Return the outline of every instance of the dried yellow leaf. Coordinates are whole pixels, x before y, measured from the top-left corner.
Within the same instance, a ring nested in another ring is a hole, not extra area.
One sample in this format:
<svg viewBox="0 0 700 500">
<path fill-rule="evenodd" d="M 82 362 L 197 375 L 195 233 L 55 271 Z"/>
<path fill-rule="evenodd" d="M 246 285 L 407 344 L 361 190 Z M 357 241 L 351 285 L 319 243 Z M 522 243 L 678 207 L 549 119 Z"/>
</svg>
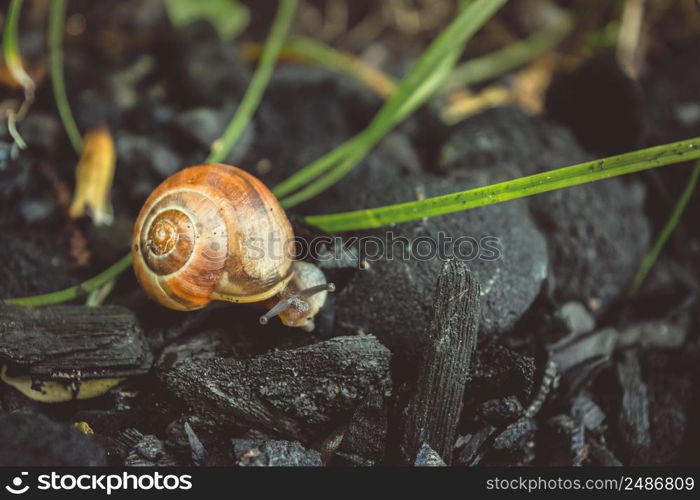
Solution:
<svg viewBox="0 0 700 500">
<path fill-rule="evenodd" d="M 103 126 L 92 130 L 85 134 L 83 150 L 76 171 L 76 188 L 70 210 L 70 216 L 76 218 L 86 215 L 90 215 L 96 225 L 108 224 L 112 223 L 112 212 L 109 199 L 114 173 L 116 158 L 114 143 L 108 129 Z"/>
<path fill-rule="evenodd" d="M 81 432 L 87 435 L 91 435 L 95 433 L 93 430 L 87 422 L 84 421 L 74 422 L 74 427 Z"/>
</svg>

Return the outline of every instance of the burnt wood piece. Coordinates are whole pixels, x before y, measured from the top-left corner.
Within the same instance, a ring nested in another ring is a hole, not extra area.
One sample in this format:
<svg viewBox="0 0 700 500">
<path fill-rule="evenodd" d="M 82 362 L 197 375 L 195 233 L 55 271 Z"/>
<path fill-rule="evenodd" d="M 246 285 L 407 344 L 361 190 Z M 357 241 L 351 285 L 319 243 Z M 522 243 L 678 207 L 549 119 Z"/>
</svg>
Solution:
<svg viewBox="0 0 700 500">
<path fill-rule="evenodd" d="M 432 319 L 426 333 L 425 351 L 420 365 L 416 389 L 405 412 L 403 432 L 402 451 L 407 462 L 413 463 L 420 446 L 425 442 L 441 456 L 447 464 L 451 463 L 456 427 L 460 416 L 462 399 L 476 342 L 479 313 L 479 301 L 480 287 L 463 262 L 456 260 L 446 261 L 438 278 Z"/>
<path fill-rule="evenodd" d="M 33 308 L 3 305 L 0 309 L 0 363 L 8 363 L 27 370 L 29 374 L 38 378 L 57 379 L 83 379 L 120 377 L 144 374 L 151 368 L 152 355 L 136 318 L 128 309 L 114 306 L 100 307 L 62 306 L 42 308 Z"/>
<path fill-rule="evenodd" d="M 336 453 L 337 462 L 342 465 L 374 465 L 382 462 L 384 458 L 387 436 L 388 411 L 384 394 L 374 391 L 357 408 L 352 416 Z"/>
<path fill-rule="evenodd" d="M 304 440 L 328 431 L 341 420 L 346 420 L 371 391 L 389 391 L 390 383 L 389 369 L 390 353 L 374 336 L 355 336 L 351 337 L 339 337 L 300 348 L 278 351 L 244 360 L 218 358 L 186 360 L 158 373 L 171 393 L 185 401 L 191 413 L 200 417 L 211 425 L 264 429 L 282 437 Z"/>
</svg>

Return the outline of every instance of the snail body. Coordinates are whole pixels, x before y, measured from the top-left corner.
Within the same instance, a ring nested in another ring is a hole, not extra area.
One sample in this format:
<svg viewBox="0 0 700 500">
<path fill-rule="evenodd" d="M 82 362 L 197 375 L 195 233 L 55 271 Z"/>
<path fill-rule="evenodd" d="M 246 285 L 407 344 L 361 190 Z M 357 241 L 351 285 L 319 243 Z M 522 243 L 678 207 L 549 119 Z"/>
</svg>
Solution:
<svg viewBox="0 0 700 500">
<path fill-rule="evenodd" d="M 306 267 L 313 265 L 294 261 L 292 257 L 293 231 L 284 210 L 270 190 L 254 176 L 236 167 L 220 164 L 207 164 L 186 168 L 163 181 L 150 195 L 143 206 L 135 224 L 131 249 L 136 276 L 149 296 L 165 307 L 186 311 L 203 308 L 213 301 L 225 301 L 237 303 L 261 303 L 276 309 L 285 325 L 313 329 L 313 316 L 318 310 L 319 296 L 312 300 L 305 290 L 313 288 L 313 295 L 328 290 L 324 277 L 319 284 L 319 273 L 309 273 Z M 303 275 L 315 281 L 305 287 Z M 260 322 L 267 322 L 268 314 Z"/>
</svg>

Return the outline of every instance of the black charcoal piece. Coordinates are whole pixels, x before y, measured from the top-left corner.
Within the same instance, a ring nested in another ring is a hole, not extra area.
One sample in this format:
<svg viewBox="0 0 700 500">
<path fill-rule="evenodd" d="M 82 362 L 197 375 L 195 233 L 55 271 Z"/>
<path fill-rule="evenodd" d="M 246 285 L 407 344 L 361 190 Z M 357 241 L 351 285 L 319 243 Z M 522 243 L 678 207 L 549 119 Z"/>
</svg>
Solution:
<svg viewBox="0 0 700 500">
<path fill-rule="evenodd" d="M 420 467 L 438 467 L 447 465 L 440 455 L 426 443 L 422 443 L 418 450 L 414 463 L 415 466 Z"/>
<path fill-rule="evenodd" d="M 545 100 L 546 111 L 550 117 L 568 127 L 585 147 L 603 156 L 622 153 L 638 148 L 645 128 L 645 113 L 642 88 L 638 80 L 627 73 L 613 53 L 603 52 L 595 55 L 586 61 L 573 72 L 560 74 L 549 87 Z"/>
<path fill-rule="evenodd" d="M 621 466 L 623 465 L 610 449 L 602 443 L 595 441 L 590 441 L 588 444 L 589 448 L 588 457 L 591 464 L 605 466 Z"/>
<path fill-rule="evenodd" d="M 241 440 L 233 440 L 234 456 L 238 465 L 245 466 L 321 466 L 322 464 L 320 453 L 314 450 L 307 450 L 298 442 L 271 440 L 267 441 Z"/>
<path fill-rule="evenodd" d="M 357 408 L 352 416 L 336 453 L 340 458 L 347 457 L 348 462 L 361 463 L 365 465 L 379 464 L 384 458 L 387 434 L 387 424 L 388 412 L 383 394 L 375 392 L 369 395 Z"/>
<path fill-rule="evenodd" d="M 524 465 L 532 462 L 534 458 L 535 433 L 538 427 L 532 418 L 523 417 L 510 425 L 495 437 L 491 446 L 492 450 L 489 457 L 497 463 L 517 465 Z"/>
<path fill-rule="evenodd" d="M 419 368 L 415 391 L 405 412 L 404 420 L 402 449 L 405 459 L 412 460 L 422 443 L 427 443 L 449 464 L 451 459 L 456 427 L 459 420 L 464 390 L 476 341 L 479 317 L 480 286 L 463 262 L 455 260 L 445 262 L 437 281 L 434 306 L 431 320 L 426 332 L 425 350 Z"/>
<path fill-rule="evenodd" d="M 624 348 L 639 345 L 643 347 L 672 349 L 682 346 L 685 340 L 687 331 L 686 327 L 667 321 L 659 320 L 636 323 L 621 329 L 617 343 L 617 348 Z"/>
<path fill-rule="evenodd" d="M 557 311 L 556 316 L 563 321 L 569 333 L 577 334 L 583 334 L 592 331 L 595 326 L 595 319 L 581 303 L 576 301 L 566 303 Z"/>
<path fill-rule="evenodd" d="M 183 426 L 192 452 L 192 460 L 195 465 L 204 465 L 207 455 L 206 450 L 201 442 L 186 420 Z"/>
<path fill-rule="evenodd" d="M 19 412 L 0 416 L 0 466 L 97 466 L 106 465 L 105 453 L 102 447 L 92 438 L 80 432 L 72 424 L 55 422 L 40 414 Z"/>
<path fill-rule="evenodd" d="M 617 341 L 618 333 L 614 328 L 604 328 L 604 329 L 585 334 L 572 334 L 549 346 L 550 359 L 555 362 L 563 384 L 568 391 L 574 392 L 589 380 L 603 366 L 609 362 Z"/>
<path fill-rule="evenodd" d="M 130 451 L 125 459 L 124 466 L 153 466 L 164 467 L 181 465 L 185 465 L 178 462 L 177 457 L 168 449 L 163 441 L 152 435 L 143 435 Z"/>
<path fill-rule="evenodd" d="M 606 416 L 601 409 L 591 398 L 586 392 L 580 392 L 573 401 L 571 413 L 582 422 L 586 429 L 590 431 L 599 431 L 606 418 Z"/>
<path fill-rule="evenodd" d="M 303 439 L 319 432 L 328 431 L 334 420 L 340 417 L 347 418 L 369 392 L 388 390 L 390 352 L 372 336 L 337 338 L 300 348 L 273 352 L 245 360 L 214 358 L 210 359 L 185 361 L 159 374 L 172 394 L 185 401 L 191 413 L 210 423 L 231 427 L 239 423 L 268 430 L 281 436 Z"/>
<path fill-rule="evenodd" d="M 31 376 L 58 379 L 74 379 L 109 378 L 144 374 L 151 368 L 152 354 L 143 336 L 136 318 L 128 309 L 114 306 L 101 307 L 57 306 L 46 308 L 31 308 L 12 306 L 0 307 L 0 359 L 27 370 Z"/>
<path fill-rule="evenodd" d="M 538 451 L 542 452 L 542 459 L 547 465 L 562 466 L 575 466 L 580 465 L 586 456 L 584 425 L 568 415 L 562 414 L 550 418 L 544 424 L 540 433 L 541 437 L 538 441 Z"/>
<path fill-rule="evenodd" d="M 642 379 L 641 368 L 636 353 L 632 351 L 625 351 L 622 358 L 616 367 L 617 379 L 622 392 L 620 406 L 620 412 L 618 416 L 618 425 L 624 447 L 624 459 L 626 464 L 640 465 L 648 462 L 651 442 L 649 414 L 649 403 L 647 386 Z"/>
<path fill-rule="evenodd" d="M 469 436 L 464 444 L 458 451 L 456 455 L 455 462 L 458 465 L 468 466 L 471 465 L 477 465 L 481 457 L 480 451 L 486 442 L 496 431 L 496 427 L 492 426 L 484 426 L 473 434 Z"/>
<path fill-rule="evenodd" d="M 483 424 L 488 424 L 498 426 L 504 425 L 515 420 L 521 416 L 524 411 L 523 406 L 515 396 L 511 395 L 506 397 L 486 401 L 477 407 L 476 412 L 476 420 Z"/>
<path fill-rule="evenodd" d="M 529 356 L 523 355 L 499 344 L 493 344 L 488 346 L 478 347 L 474 357 L 473 368 L 468 377 L 465 392 L 465 404 L 473 404 L 514 394 L 522 402 L 527 402 L 531 399 L 534 384 L 535 366 L 534 359 Z"/>
<path fill-rule="evenodd" d="M 404 223 L 394 227 L 362 232 L 366 245 L 361 258 L 369 263 L 369 267 L 356 273 L 345 287 L 335 295 L 336 327 L 341 331 L 354 334 L 361 331 L 374 334 L 400 359 L 416 363 L 420 357 L 434 299 L 434 282 L 446 258 L 465 261 L 475 278 L 481 285 L 481 309 L 478 335 L 494 337 L 510 328 L 530 306 L 537 295 L 548 270 L 546 243 L 527 212 L 526 203 L 517 202 L 493 205 L 475 210 Z M 437 196 L 503 179 L 488 171 L 471 173 L 468 178 L 446 178 L 425 174 L 411 174 L 402 177 L 398 183 L 389 176 L 383 181 L 377 180 L 358 193 L 355 206 L 376 206 L 410 201 L 423 197 Z M 371 241 L 379 241 L 377 247 Z"/>
</svg>

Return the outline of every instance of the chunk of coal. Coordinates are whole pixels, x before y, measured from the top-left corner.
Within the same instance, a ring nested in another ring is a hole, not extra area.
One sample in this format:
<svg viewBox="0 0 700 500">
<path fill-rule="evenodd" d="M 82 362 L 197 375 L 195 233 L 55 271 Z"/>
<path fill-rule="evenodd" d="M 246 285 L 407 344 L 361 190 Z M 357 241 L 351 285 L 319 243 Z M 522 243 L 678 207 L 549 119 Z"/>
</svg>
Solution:
<svg viewBox="0 0 700 500">
<path fill-rule="evenodd" d="M 535 434 L 537 427 L 534 419 L 523 417 L 510 425 L 494 438 L 488 458 L 502 464 L 523 465 L 530 463 L 534 460 L 535 456 L 534 450 L 535 442 Z"/>
<path fill-rule="evenodd" d="M 463 446 L 459 448 L 458 452 L 456 453 L 455 464 L 459 465 L 468 466 L 477 465 L 481 460 L 483 453 L 482 449 L 487 441 L 493 436 L 496 431 L 496 427 L 492 426 L 484 426 L 473 434 L 465 438 L 466 441 Z"/>
<path fill-rule="evenodd" d="M 414 465 L 418 467 L 438 467 L 447 465 L 440 455 L 426 443 L 422 443 L 419 448 L 415 458 Z"/>
<path fill-rule="evenodd" d="M 322 464 L 320 453 L 314 450 L 307 450 L 298 442 L 271 440 L 262 442 L 247 440 L 239 440 L 233 439 L 234 455 L 238 465 L 247 466 L 321 466 Z"/>
<path fill-rule="evenodd" d="M 621 392 L 620 412 L 618 416 L 618 425 L 624 448 L 624 462 L 639 465 L 648 463 L 651 442 L 650 429 L 648 390 L 641 377 L 641 368 L 636 353 L 631 351 L 623 352 L 622 360 L 616 366 L 617 377 Z"/>
<path fill-rule="evenodd" d="M 273 352 L 246 360 L 224 359 L 219 358 L 185 361 L 158 374 L 173 394 L 184 400 L 192 413 L 213 424 L 231 427 L 243 422 L 250 426 L 267 429 L 279 435 L 302 439 L 326 430 L 339 417 L 347 417 L 371 390 L 385 391 L 390 387 L 389 368 L 390 352 L 372 336 L 337 338 L 300 348 Z"/>
<path fill-rule="evenodd" d="M 151 368 L 152 355 L 135 317 L 128 309 L 115 306 L 100 307 L 58 306 L 47 308 L 32 308 L 13 306 L 0 307 L 0 359 L 27 370 L 31 376 L 58 379 L 80 379 L 120 377 L 144 374 Z"/>
<path fill-rule="evenodd" d="M 649 244 L 649 225 L 644 213 L 644 186 L 636 179 L 609 179 L 604 182 L 551 192 L 528 198 L 527 203 L 538 227 L 546 236 L 555 297 L 561 302 L 575 300 L 602 311 L 625 290 Z M 510 108 L 494 108 L 454 126 L 444 146 L 443 159 L 446 169 L 456 172 L 489 172 L 490 178 L 482 174 L 477 185 L 483 185 L 579 163 L 590 158 L 567 131 L 560 127 Z M 484 288 L 487 281 L 478 276 Z M 499 227 L 495 221 L 492 227 Z"/>
<path fill-rule="evenodd" d="M 617 343 L 617 347 L 622 349 L 636 345 L 649 348 L 660 348 L 673 349 L 683 346 L 686 337 L 687 329 L 680 325 L 664 320 L 655 320 L 632 324 L 621 329 Z"/>
<path fill-rule="evenodd" d="M 165 443 L 153 435 L 143 435 L 139 441 L 134 446 L 128 454 L 124 463 L 125 466 L 154 466 L 163 467 L 185 465 L 178 461 L 176 456 L 166 447 Z"/>
<path fill-rule="evenodd" d="M 572 333 L 577 335 L 587 333 L 591 331 L 595 328 L 595 319 L 581 303 L 577 302 L 567 302 L 559 308 L 555 315 L 566 325 L 567 332 Z"/>
<path fill-rule="evenodd" d="M 585 430 L 583 424 L 568 415 L 562 414 L 550 418 L 544 424 L 539 435 L 538 448 L 542 453 L 542 458 L 547 465 L 562 466 L 579 466 L 586 457 L 587 449 L 585 445 Z"/>
<path fill-rule="evenodd" d="M 553 82 L 548 90 L 545 100 L 546 112 L 555 120 L 569 127 L 584 146 L 602 155 L 618 154 L 638 148 L 645 126 L 645 113 L 641 86 L 636 80 L 629 76 L 619 64 L 614 54 L 605 53 L 593 56 L 571 74 L 563 74 Z"/>
<path fill-rule="evenodd" d="M 4 231 L 4 242 L 0 247 L 0 260 L 3 264 L 0 270 L 0 295 L 4 298 L 23 296 L 38 293 L 45 293 L 70 286 L 75 280 L 74 272 L 70 269 L 72 264 L 68 256 L 63 250 L 69 244 L 54 230 L 50 231 L 41 227 L 34 229 L 30 239 L 26 233 L 26 229 L 15 232 Z M 0 218 L 12 212 L 12 219 L 18 219 L 14 211 L 3 209 Z M 29 167 L 22 162 L 23 167 Z M 11 221 L 3 220 L 5 224 Z"/>
<path fill-rule="evenodd" d="M 585 160 L 586 155 L 567 129 L 545 120 L 530 116 L 520 109 L 509 107 L 495 107 L 478 114 L 453 126 L 441 152 L 439 170 L 447 171 L 500 167 L 513 167 L 504 173 L 511 178 L 526 174 L 530 174 L 577 163 Z"/>
<path fill-rule="evenodd" d="M 581 421 L 586 429 L 590 431 L 599 432 L 603 423 L 606 418 L 606 416 L 601 409 L 591 398 L 586 392 L 580 392 L 573 401 L 571 412 L 577 419 Z"/>
<path fill-rule="evenodd" d="M 480 286 L 462 261 L 452 260 L 445 263 L 437 281 L 432 319 L 425 335 L 426 343 L 422 361 L 420 362 L 416 389 L 409 403 L 404 416 L 402 451 L 405 459 L 412 460 L 422 443 L 428 443 L 449 465 L 451 458 L 455 433 L 460 414 L 464 390 L 475 346 L 479 318 Z"/>
<path fill-rule="evenodd" d="M 506 397 L 485 401 L 477 407 L 475 417 L 477 422 L 497 426 L 501 426 L 511 422 L 522 416 L 524 410 L 523 406 L 515 396 L 511 395 Z"/>
<path fill-rule="evenodd" d="M 687 339 L 682 349 L 672 350 L 653 349 L 644 352 L 639 356 L 644 380 L 649 392 L 649 418 L 653 453 L 649 457 L 649 465 L 668 465 L 680 463 L 696 463 L 700 453 L 697 446 L 700 429 L 697 422 L 700 409 L 698 393 L 696 389 L 698 381 L 700 352 L 700 337 L 695 335 Z"/>
<path fill-rule="evenodd" d="M 195 465 L 202 465 L 205 463 L 207 454 L 206 450 L 197 436 L 192 429 L 189 423 L 185 421 L 184 425 L 184 429 L 192 452 L 192 460 Z"/>
<path fill-rule="evenodd" d="M 226 97 L 241 97 L 247 88 L 250 76 L 249 68 L 240 58 L 235 47 L 220 38 L 211 25 L 204 21 L 197 21 L 177 31 L 178 39 L 176 49 L 179 57 L 167 57 L 167 68 L 173 72 L 169 80 L 176 88 L 180 102 L 197 105 L 220 106 Z"/>
<path fill-rule="evenodd" d="M 609 448 L 603 444 L 594 440 L 588 443 L 589 448 L 588 457 L 589 455 L 589 460 L 593 465 L 610 466 L 621 466 L 623 465 Z"/>
<path fill-rule="evenodd" d="M 553 295 L 557 301 L 578 301 L 584 303 L 596 314 L 602 313 L 619 297 L 625 292 L 647 249 L 650 241 L 650 230 L 648 221 L 644 213 L 645 190 L 639 179 L 608 179 L 601 182 L 559 190 L 529 198 L 529 204 L 533 217 L 547 237 L 552 274 L 554 279 Z"/>
<path fill-rule="evenodd" d="M 618 335 L 617 331 L 612 328 L 607 328 L 594 332 L 581 335 L 572 334 L 549 346 L 550 359 L 555 362 L 563 382 L 569 391 L 574 392 L 583 384 L 590 380 L 592 375 L 604 365 L 608 363 L 614 350 Z"/>
<path fill-rule="evenodd" d="M 384 397 L 382 393 L 373 392 L 356 408 L 343 435 L 339 446 L 336 451 L 336 457 L 340 458 L 340 463 L 360 465 L 373 465 L 379 463 L 384 459 L 386 444 L 388 411 Z"/>
<path fill-rule="evenodd" d="M 465 404 L 470 406 L 489 400 L 514 395 L 522 402 L 529 401 L 533 390 L 535 370 L 535 363 L 532 357 L 523 355 L 499 344 L 493 344 L 485 347 L 479 346 L 476 351 L 473 364 L 473 370 L 469 373 L 465 390 Z"/>
<path fill-rule="evenodd" d="M 25 467 L 30 466 L 97 466 L 106 465 L 106 459 L 104 449 L 92 438 L 80 432 L 71 424 L 54 422 L 42 414 L 24 413 L 17 412 L 9 414 L 0 415 L 0 465 L 5 466 Z"/>
<path fill-rule="evenodd" d="M 479 335 L 493 337 L 513 326 L 535 299 L 547 274 L 548 264 L 545 241 L 531 220 L 523 201 L 484 207 L 474 210 L 404 223 L 392 228 L 362 232 L 366 246 L 360 258 L 369 263 L 368 268 L 356 273 L 347 286 L 335 294 L 336 326 L 341 332 L 356 333 L 361 331 L 374 334 L 399 358 L 412 362 L 419 360 L 424 341 L 423 334 L 428 323 L 434 300 L 434 283 L 446 259 L 452 258 L 465 262 L 477 281 L 482 284 Z M 447 178 L 424 174 L 405 175 L 399 183 L 391 175 L 364 187 L 361 194 L 353 190 L 355 205 L 369 207 L 409 201 L 417 198 L 435 196 L 482 185 L 495 177 L 492 172 L 473 172 L 468 178 Z"/>
<path fill-rule="evenodd" d="M 661 66 L 649 72 L 648 77 L 643 80 L 649 118 L 648 123 L 649 128 L 646 141 L 651 145 L 682 140 L 700 135 L 700 104 L 697 97 L 697 89 L 700 84 L 700 56 L 697 49 L 697 43 L 692 42 L 687 44 L 681 53 L 673 57 L 663 58 Z"/>
</svg>

